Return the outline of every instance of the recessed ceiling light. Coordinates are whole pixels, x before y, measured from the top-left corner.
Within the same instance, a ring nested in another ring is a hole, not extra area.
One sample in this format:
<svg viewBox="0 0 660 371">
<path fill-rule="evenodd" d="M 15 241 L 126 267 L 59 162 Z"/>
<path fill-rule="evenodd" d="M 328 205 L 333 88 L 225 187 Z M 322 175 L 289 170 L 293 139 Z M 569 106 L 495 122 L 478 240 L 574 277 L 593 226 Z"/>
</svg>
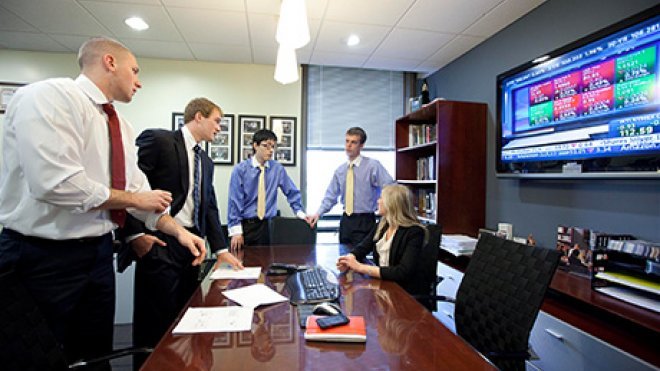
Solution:
<svg viewBox="0 0 660 371">
<path fill-rule="evenodd" d="M 357 35 L 353 34 L 349 36 L 346 42 L 347 45 L 350 46 L 355 46 L 359 44 L 360 43 L 360 39 Z"/>
<path fill-rule="evenodd" d="M 141 31 L 145 30 L 149 28 L 149 26 L 142 18 L 138 17 L 131 17 L 129 18 L 128 18 L 124 21 L 126 25 L 137 31 Z"/>
</svg>

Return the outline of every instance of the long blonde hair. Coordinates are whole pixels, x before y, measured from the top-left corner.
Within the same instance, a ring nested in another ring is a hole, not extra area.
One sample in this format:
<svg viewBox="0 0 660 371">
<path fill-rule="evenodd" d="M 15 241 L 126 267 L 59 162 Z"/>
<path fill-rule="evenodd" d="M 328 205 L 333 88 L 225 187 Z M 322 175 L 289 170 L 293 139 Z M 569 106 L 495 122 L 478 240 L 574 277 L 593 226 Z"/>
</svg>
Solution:
<svg viewBox="0 0 660 371">
<path fill-rule="evenodd" d="M 396 184 L 386 186 L 382 189 L 381 196 L 384 208 L 386 209 L 386 214 L 382 217 L 373 240 L 379 240 L 387 229 L 391 227 L 395 228 L 402 227 L 418 226 L 424 229 L 426 235 L 426 228 L 418 221 L 416 213 L 413 206 L 413 199 L 412 194 L 407 186 Z"/>
</svg>

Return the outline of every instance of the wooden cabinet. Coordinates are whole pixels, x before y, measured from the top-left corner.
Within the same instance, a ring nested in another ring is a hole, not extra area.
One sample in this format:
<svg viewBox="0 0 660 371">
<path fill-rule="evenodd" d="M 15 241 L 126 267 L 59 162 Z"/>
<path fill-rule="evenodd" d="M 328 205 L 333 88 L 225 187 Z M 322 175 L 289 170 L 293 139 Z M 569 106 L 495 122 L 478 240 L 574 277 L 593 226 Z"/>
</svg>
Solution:
<svg viewBox="0 0 660 371">
<path fill-rule="evenodd" d="M 396 120 L 395 127 L 396 164 L 395 178 L 398 182 L 410 186 L 415 196 L 420 219 L 442 225 L 443 233 L 476 236 L 478 229 L 485 225 L 486 157 L 487 105 L 482 103 L 439 100 Z"/>
</svg>

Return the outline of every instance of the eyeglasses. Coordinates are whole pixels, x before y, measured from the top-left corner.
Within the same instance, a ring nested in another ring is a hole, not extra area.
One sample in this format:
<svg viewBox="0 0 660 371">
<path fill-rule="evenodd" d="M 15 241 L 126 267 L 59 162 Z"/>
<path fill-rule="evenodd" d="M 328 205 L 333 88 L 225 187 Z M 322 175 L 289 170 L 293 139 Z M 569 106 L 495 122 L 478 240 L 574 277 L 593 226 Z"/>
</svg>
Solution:
<svg viewBox="0 0 660 371">
<path fill-rule="evenodd" d="M 263 141 L 259 146 L 265 149 L 271 150 L 275 150 L 277 146 L 276 145 L 272 145 L 267 143 L 263 143 Z"/>
</svg>

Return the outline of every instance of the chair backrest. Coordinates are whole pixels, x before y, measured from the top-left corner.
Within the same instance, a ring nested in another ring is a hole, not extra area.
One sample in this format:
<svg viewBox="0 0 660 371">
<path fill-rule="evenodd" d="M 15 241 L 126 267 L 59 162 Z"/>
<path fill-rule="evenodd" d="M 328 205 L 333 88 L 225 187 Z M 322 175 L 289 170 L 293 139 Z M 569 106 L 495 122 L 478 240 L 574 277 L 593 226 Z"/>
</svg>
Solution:
<svg viewBox="0 0 660 371">
<path fill-rule="evenodd" d="M 316 228 L 312 229 L 306 221 L 298 218 L 277 217 L 270 219 L 270 241 L 271 245 L 291 245 L 312 244 L 316 244 Z"/>
<path fill-rule="evenodd" d="M 35 302 L 14 271 L 0 273 L 0 368 L 11 370 L 25 370 L 29 369 L 40 370 L 58 370 L 68 368 L 63 352 L 47 324 L 45 319 Z"/>
<path fill-rule="evenodd" d="M 555 250 L 521 244 L 484 233 L 479 240 L 458 290 L 456 298 L 455 321 L 457 333 L 478 350 L 488 356 L 488 353 L 527 352 L 529 335 L 560 258 L 559 253 Z M 524 360 L 512 361 L 516 364 L 499 362 L 491 358 L 501 369 L 517 369 L 524 368 Z"/>
<path fill-rule="evenodd" d="M 429 296 L 424 296 L 416 297 L 419 302 L 431 311 L 435 311 L 437 306 L 437 302 L 434 298 L 436 293 L 437 279 L 437 264 L 439 256 L 442 231 L 442 226 L 438 224 L 433 225 L 425 225 L 428 232 L 428 238 L 426 243 L 423 247 L 420 258 L 420 278 L 428 287 L 428 293 L 422 293 Z"/>
</svg>

